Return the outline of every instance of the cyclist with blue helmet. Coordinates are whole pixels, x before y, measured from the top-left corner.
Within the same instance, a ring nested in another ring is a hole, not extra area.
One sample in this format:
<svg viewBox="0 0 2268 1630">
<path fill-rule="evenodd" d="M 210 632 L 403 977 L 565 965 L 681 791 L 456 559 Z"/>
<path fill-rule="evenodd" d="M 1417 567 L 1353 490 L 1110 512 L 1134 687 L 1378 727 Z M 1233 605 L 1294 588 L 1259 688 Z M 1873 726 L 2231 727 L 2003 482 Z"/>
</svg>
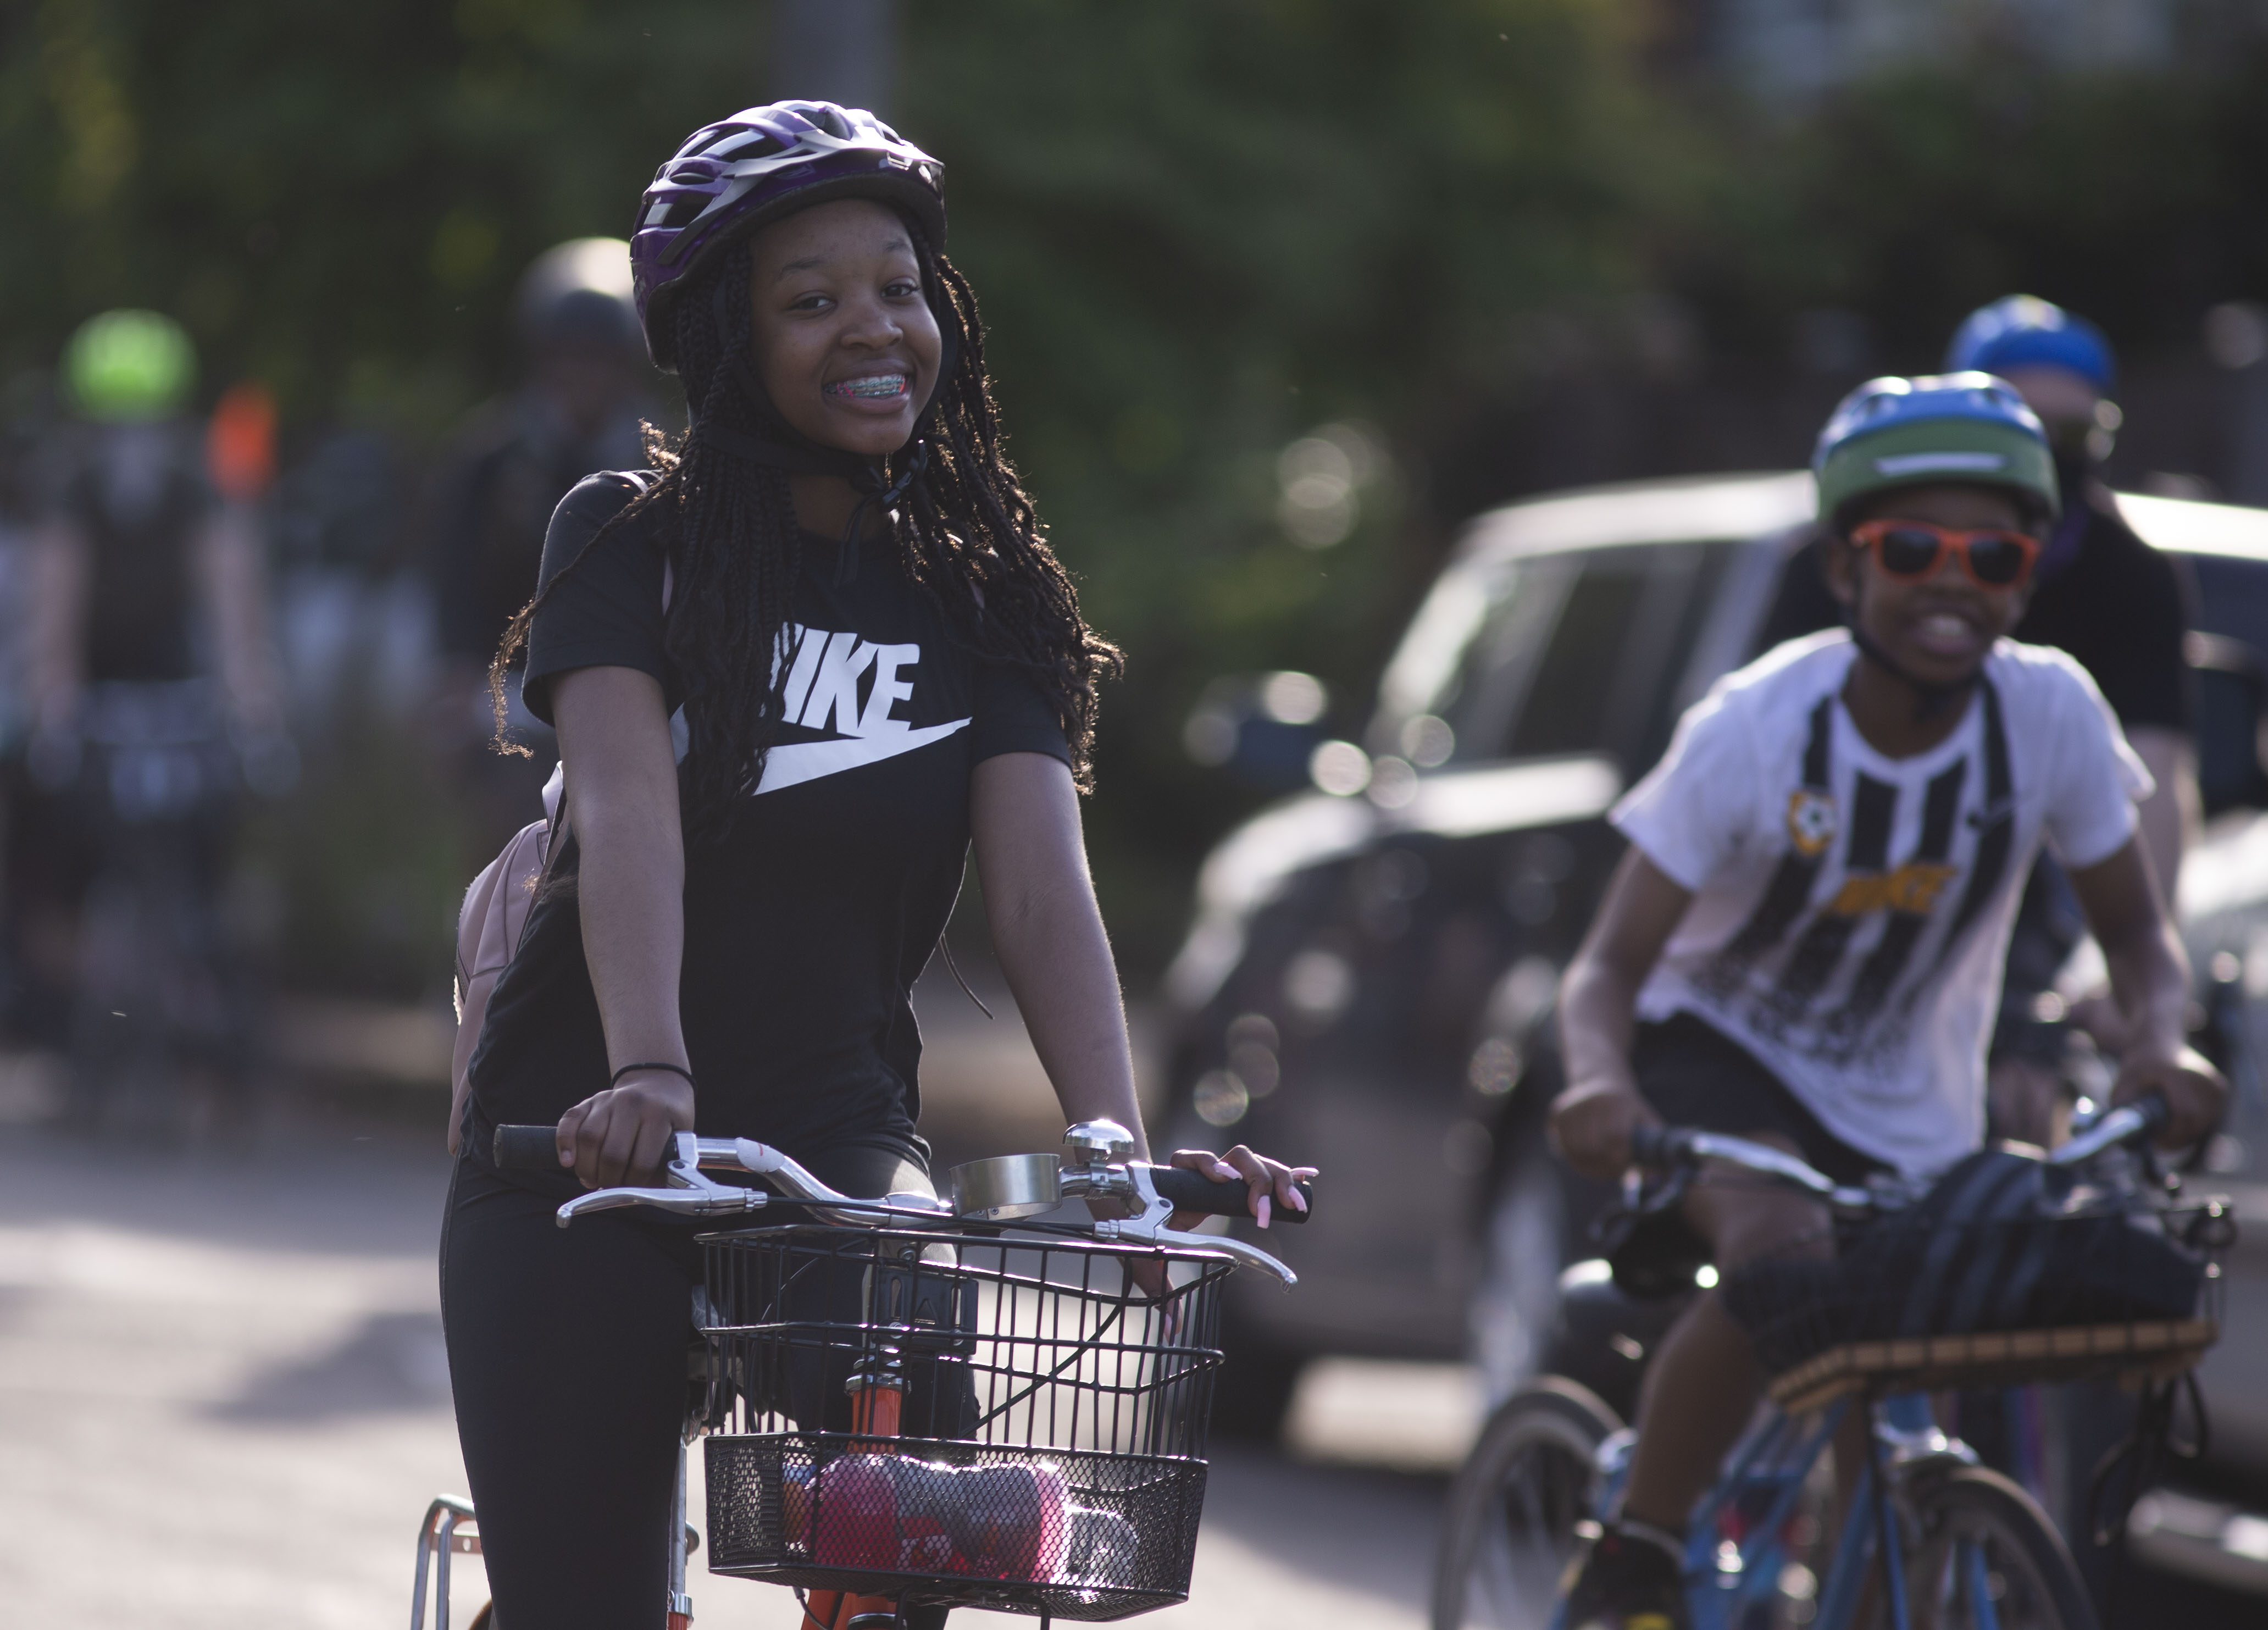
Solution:
<svg viewBox="0 0 2268 1630">
<path fill-rule="evenodd" d="M 2041 419 L 2055 458 L 2063 512 L 2043 544 L 2033 596 L 2018 638 L 2066 650 L 2090 671 L 2157 785 L 2140 810 L 2143 837 L 2164 896 L 2172 898 L 2189 825 L 2198 813 L 2188 675 L 2182 649 L 2191 594 L 2175 563 L 2145 543 L 2124 520 L 2098 473 L 2124 417 L 2116 403 L 2116 360 L 2102 332 L 2086 319 L 2036 297 L 2014 294 L 1980 308 L 1963 321 L 1948 347 L 1947 369 L 1979 369 L 2007 380 Z"/>
<path fill-rule="evenodd" d="M 2169 1141 L 2192 1141 L 2216 1121 L 2226 1086 L 2183 1043 L 2187 973 L 2142 856 L 2134 808 L 2150 784 L 2083 670 L 2065 653 L 2011 640 L 2062 500 L 2041 422 L 2003 380 L 1972 372 L 1862 385 L 1830 418 L 1814 455 L 1829 580 L 1848 626 L 1786 643 L 1726 679 L 1686 715 L 1665 758 L 1610 815 L 1631 844 L 1562 987 L 1562 1044 L 1569 1085 L 1552 1108 L 1552 1136 L 1572 1166 L 1605 1179 L 1627 1166 L 1634 1128 L 1663 1121 L 1746 1136 L 1789 1150 L 1845 1184 L 1887 1171 L 1926 1179 L 1980 1145 L 1984 1131 L 1984 1062 L 2002 958 L 2026 870 L 2043 845 L 2061 854 L 2111 969 L 2114 995 L 2137 1041 L 2124 1058 L 2116 1097 L 2162 1089 L 2176 1110 Z M 1570 1582 L 1568 1630 L 1668 1630 L 1688 1622 L 1681 1571 L 1685 1517 L 1748 1418 L 1762 1381 L 1749 1340 L 1710 1290 L 1695 1298 L 1653 1357 L 1640 1404 L 1638 1442 L 1624 1508 Z M 1704 1177 L 1681 1212 L 1727 1271 L 1766 1256 L 1832 1253 L 1825 1210 L 1794 1192 Z"/>
</svg>

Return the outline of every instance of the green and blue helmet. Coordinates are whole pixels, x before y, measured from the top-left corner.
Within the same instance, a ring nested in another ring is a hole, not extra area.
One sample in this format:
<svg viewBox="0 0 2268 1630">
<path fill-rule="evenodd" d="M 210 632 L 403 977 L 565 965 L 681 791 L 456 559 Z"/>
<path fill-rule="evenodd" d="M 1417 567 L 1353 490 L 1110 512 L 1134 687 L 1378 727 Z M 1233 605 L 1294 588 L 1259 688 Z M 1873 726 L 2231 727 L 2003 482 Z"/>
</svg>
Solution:
<svg viewBox="0 0 2268 1630">
<path fill-rule="evenodd" d="M 2060 498 L 2053 459 L 2040 421 L 2010 384 L 1987 373 L 1970 372 L 1934 376 L 1878 378 L 1857 387 L 1836 408 L 1817 439 L 1813 461 L 1821 522 L 1837 527 L 1855 501 L 1896 488 L 1947 481 L 1985 484 L 2011 489 L 2029 517 L 2051 520 L 2059 512 Z"/>
</svg>

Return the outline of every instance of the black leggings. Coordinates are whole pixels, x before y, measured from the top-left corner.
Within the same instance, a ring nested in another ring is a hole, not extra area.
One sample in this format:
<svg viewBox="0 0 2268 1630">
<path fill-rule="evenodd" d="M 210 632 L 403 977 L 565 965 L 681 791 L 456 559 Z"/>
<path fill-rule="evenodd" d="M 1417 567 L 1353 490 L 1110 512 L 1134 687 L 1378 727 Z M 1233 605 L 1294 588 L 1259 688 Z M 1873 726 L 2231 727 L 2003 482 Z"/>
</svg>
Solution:
<svg viewBox="0 0 2268 1630">
<path fill-rule="evenodd" d="M 686 1406 L 692 1291 L 703 1281 L 696 1227 L 630 1211 L 600 1212 L 561 1230 L 553 1221 L 557 1199 L 500 1176 L 469 1145 L 455 1163 L 441 1239 L 441 1291 L 446 1342 L 460 1441 L 500 1630 L 660 1630 L 666 1614 L 666 1556 L 678 1433 Z M 806 1156 L 803 1162 L 831 1187 L 857 1197 L 932 1191 L 926 1170 L 897 1149 L 853 1145 Z M 944 1616 L 933 1611 L 913 1622 L 933 1626 Z"/>
</svg>

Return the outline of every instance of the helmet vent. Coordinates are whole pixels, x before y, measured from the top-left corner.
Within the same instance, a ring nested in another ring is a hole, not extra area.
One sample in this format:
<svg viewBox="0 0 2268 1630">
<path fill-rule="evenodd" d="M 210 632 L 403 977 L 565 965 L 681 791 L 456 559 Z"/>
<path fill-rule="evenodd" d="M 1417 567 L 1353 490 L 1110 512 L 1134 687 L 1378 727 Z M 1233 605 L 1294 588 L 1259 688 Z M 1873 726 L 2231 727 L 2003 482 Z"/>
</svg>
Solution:
<svg viewBox="0 0 2268 1630">
<path fill-rule="evenodd" d="M 710 157 L 721 161 L 736 162 L 790 151 L 789 146 L 769 133 L 750 130 L 731 143 L 720 143 L 711 151 Z"/>
<path fill-rule="evenodd" d="M 839 140 L 849 141 L 855 139 L 856 132 L 839 107 L 825 103 L 795 104 L 798 111 L 814 124 Z"/>
<path fill-rule="evenodd" d="M 673 198 L 659 201 L 644 223 L 645 228 L 677 228 L 688 224 L 698 218 L 714 200 L 707 194 L 688 193 Z"/>
</svg>

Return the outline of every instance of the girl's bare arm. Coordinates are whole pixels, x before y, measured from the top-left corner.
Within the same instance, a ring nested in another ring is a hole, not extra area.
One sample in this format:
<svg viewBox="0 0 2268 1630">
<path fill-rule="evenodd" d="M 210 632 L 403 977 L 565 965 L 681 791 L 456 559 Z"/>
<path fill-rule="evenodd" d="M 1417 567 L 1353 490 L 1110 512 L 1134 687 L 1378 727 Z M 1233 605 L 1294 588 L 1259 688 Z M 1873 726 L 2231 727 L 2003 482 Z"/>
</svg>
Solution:
<svg viewBox="0 0 2268 1630">
<path fill-rule="evenodd" d="M 571 670 L 554 683 L 554 708 L 563 763 L 571 830 L 580 857 L 577 888 L 585 954 L 607 1040 L 610 1072 L 632 1063 L 688 1064 L 679 1005 L 683 941 L 684 862 L 676 771 L 662 689 L 650 675 L 623 667 Z M 591 1187 L 620 1184 L 656 1170 L 666 1154 L 673 1133 L 694 1125 L 693 1084 L 674 1072 L 634 1072 L 563 1115 L 558 1132 L 559 1159 Z"/>
</svg>

